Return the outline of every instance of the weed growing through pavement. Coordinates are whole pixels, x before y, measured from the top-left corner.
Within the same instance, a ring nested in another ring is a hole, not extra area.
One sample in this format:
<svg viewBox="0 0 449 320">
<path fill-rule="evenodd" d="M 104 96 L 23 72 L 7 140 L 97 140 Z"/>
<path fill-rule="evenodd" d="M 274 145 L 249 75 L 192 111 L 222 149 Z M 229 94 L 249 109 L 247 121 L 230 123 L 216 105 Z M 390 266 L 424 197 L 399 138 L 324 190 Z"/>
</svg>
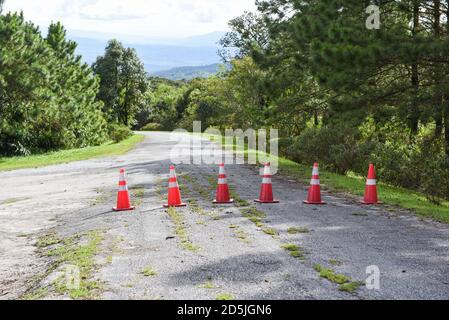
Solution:
<svg viewBox="0 0 449 320">
<path fill-rule="evenodd" d="M 198 246 L 192 244 L 187 233 L 186 228 L 186 224 L 183 216 L 178 212 L 177 212 L 175 208 L 169 208 L 167 211 L 170 218 L 173 223 L 174 223 L 175 227 L 175 233 L 178 237 L 179 238 L 181 247 L 189 251 L 195 252 L 199 250 Z"/>
<path fill-rule="evenodd" d="M 55 292 L 61 295 L 67 294 L 71 299 L 96 299 L 101 289 L 101 283 L 95 280 L 92 280 L 93 274 L 97 266 L 95 262 L 95 256 L 99 253 L 101 244 L 104 238 L 104 231 L 97 230 L 79 234 L 65 238 L 61 238 L 54 234 L 51 234 L 43 237 L 37 242 L 37 247 L 44 251 L 45 255 L 54 259 L 47 271 L 42 275 L 35 279 L 34 283 L 39 283 L 60 267 L 65 266 L 73 266 L 79 270 L 79 285 L 74 288 L 68 286 L 66 279 L 66 275 L 62 274 L 52 284 L 47 287 L 38 289 L 28 293 L 21 298 L 24 299 L 40 299 L 47 295 L 49 290 L 53 288 Z"/>
<path fill-rule="evenodd" d="M 304 227 L 299 228 L 293 227 L 292 227 L 287 230 L 287 233 L 291 235 L 303 233 L 310 233 L 310 230 L 308 228 Z"/>
<path fill-rule="evenodd" d="M 234 300 L 234 296 L 232 294 L 226 293 L 222 293 L 216 296 L 216 300 L 221 301 L 229 301 Z"/>
<path fill-rule="evenodd" d="M 304 253 L 302 249 L 298 245 L 294 244 L 285 244 L 281 246 L 284 250 L 288 251 L 292 257 L 302 259 L 304 259 Z"/>
<path fill-rule="evenodd" d="M 135 206 L 139 206 L 142 205 L 143 201 L 144 201 L 145 187 L 140 185 L 136 186 L 134 186 L 130 188 L 131 193 L 133 197 L 133 201 Z"/>
<path fill-rule="evenodd" d="M 141 273 L 146 277 L 153 277 L 157 275 L 157 272 L 151 267 L 148 266 L 144 268 Z"/>
<path fill-rule="evenodd" d="M 338 290 L 349 293 L 353 293 L 357 291 L 362 284 L 361 282 L 355 281 L 346 276 L 341 274 L 337 274 L 334 270 L 325 268 L 318 264 L 313 267 L 319 273 L 320 277 L 328 280 L 336 284 L 340 285 Z"/>
</svg>

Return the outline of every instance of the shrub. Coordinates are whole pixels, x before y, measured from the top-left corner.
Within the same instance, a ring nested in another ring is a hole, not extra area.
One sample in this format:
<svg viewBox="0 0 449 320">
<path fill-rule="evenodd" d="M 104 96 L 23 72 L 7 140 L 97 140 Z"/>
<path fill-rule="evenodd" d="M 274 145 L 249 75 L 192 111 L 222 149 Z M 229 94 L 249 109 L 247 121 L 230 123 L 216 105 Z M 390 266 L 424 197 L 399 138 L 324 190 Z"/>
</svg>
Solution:
<svg viewBox="0 0 449 320">
<path fill-rule="evenodd" d="M 109 126 L 109 135 L 111 139 L 112 140 L 116 143 L 117 143 L 131 136 L 133 133 L 128 127 L 121 125 L 115 124 L 113 124 Z"/>
<path fill-rule="evenodd" d="M 163 131 L 163 129 L 164 129 L 162 125 L 157 123 L 148 123 L 148 124 L 141 128 L 140 130 L 143 131 Z"/>
<path fill-rule="evenodd" d="M 310 164 L 319 161 L 326 169 L 339 173 L 344 174 L 351 170 L 363 167 L 370 152 L 369 148 L 361 148 L 357 143 L 358 133 L 357 129 L 330 126 L 321 128 L 309 128 L 303 131 L 300 136 L 294 139 L 292 145 L 285 149 L 286 156 L 295 161 L 306 164 Z"/>
</svg>

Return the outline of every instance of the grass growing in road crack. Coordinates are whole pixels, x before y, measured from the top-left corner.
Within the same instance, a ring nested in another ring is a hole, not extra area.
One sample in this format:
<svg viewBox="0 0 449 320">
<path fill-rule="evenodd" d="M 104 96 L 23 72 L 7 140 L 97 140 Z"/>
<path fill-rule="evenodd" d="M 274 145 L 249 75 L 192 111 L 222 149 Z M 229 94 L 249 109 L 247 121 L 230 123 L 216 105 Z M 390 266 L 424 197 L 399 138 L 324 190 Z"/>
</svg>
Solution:
<svg viewBox="0 0 449 320">
<path fill-rule="evenodd" d="M 288 251 L 292 257 L 302 259 L 304 259 L 304 253 L 302 249 L 298 245 L 294 244 L 285 244 L 281 246 L 284 250 Z"/>
<path fill-rule="evenodd" d="M 233 295 L 228 293 L 222 293 L 216 296 L 216 300 L 221 301 L 230 301 L 235 299 Z"/>
<path fill-rule="evenodd" d="M 178 212 L 177 212 L 175 208 L 169 208 L 167 212 L 172 222 L 174 223 L 175 227 L 175 233 L 178 237 L 179 238 L 181 247 L 189 251 L 195 252 L 199 250 L 199 247 L 193 244 L 190 240 L 186 230 L 186 224 L 183 216 Z"/>
<path fill-rule="evenodd" d="M 334 283 L 342 285 L 343 284 L 350 282 L 350 279 L 344 275 L 335 273 L 335 271 L 334 270 L 325 268 L 320 265 L 316 264 L 313 268 L 319 273 L 321 278 L 324 278 Z"/>
<path fill-rule="evenodd" d="M 45 248 L 61 243 L 62 240 L 54 233 L 52 233 L 39 238 L 39 239 L 36 245 L 39 248 Z"/>
<path fill-rule="evenodd" d="M 13 170 L 25 168 L 29 168 L 42 167 L 57 164 L 90 159 L 93 158 L 122 155 L 134 148 L 138 143 L 144 140 L 145 136 L 138 134 L 133 136 L 118 143 L 111 143 L 100 146 L 89 147 L 85 148 L 59 151 L 39 155 L 35 155 L 23 157 L 14 157 L 0 158 L 0 171 Z"/>
<path fill-rule="evenodd" d="M 201 185 L 199 183 L 197 179 L 187 175 L 185 175 L 184 178 L 187 181 L 191 184 L 195 192 L 199 194 L 204 200 L 209 201 L 211 197 L 210 193 L 211 192 Z"/>
<path fill-rule="evenodd" d="M 262 228 L 262 230 L 265 234 L 270 235 L 274 237 L 279 235 L 279 234 L 275 229 L 271 228 Z"/>
<path fill-rule="evenodd" d="M 208 280 L 205 284 L 199 285 L 198 288 L 206 289 L 211 290 L 216 288 L 217 287 L 213 284 L 212 280 Z"/>
<path fill-rule="evenodd" d="M 310 230 L 308 228 L 304 227 L 300 228 L 292 227 L 287 230 L 287 233 L 291 235 L 295 234 L 306 233 L 310 233 Z"/>
<path fill-rule="evenodd" d="M 354 281 L 356 282 L 351 282 L 340 285 L 339 290 L 343 292 L 352 293 L 356 292 L 363 284 L 362 282 Z"/>
<path fill-rule="evenodd" d="M 352 293 L 356 292 L 362 284 L 361 282 L 355 281 L 346 276 L 341 274 L 337 274 L 334 270 L 325 268 L 318 264 L 313 267 L 320 275 L 320 277 L 328 280 L 331 282 L 339 285 L 339 290 L 343 292 Z"/>
<path fill-rule="evenodd" d="M 336 259 L 331 259 L 329 260 L 329 264 L 330 264 L 334 266 L 341 266 L 342 264 L 342 262 Z"/>
<path fill-rule="evenodd" d="M 130 188 L 133 198 L 133 203 L 135 206 L 139 206 L 142 205 L 144 198 L 145 191 L 145 187 L 140 185 L 136 186 L 134 186 Z"/>
<path fill-rule="evenodd" d="M 231 228 L 233 231 L 234 229 L 234 234 L 236 237 L 236 238 L 245 243 L 249 244 L 251 242 L 248 238 L 248 234 L 243 230 L 236 226 L 235 228 Z"/>
<path fill-rule="evenodd" d="M 31 199 L 32 198 L 27 197 L 23 197 L 21 198 L 11 198 L 4 200 L 0 202 L 1 205 L 7 205 L 12 204 L 23 201 Z"/>
<path fill-rule="evenodd" d="M 241 210 L 242 213 L 244 217 L 245 217 L 255 224 L 257 227 L 262 228 L 264 225 L 262 221 L 267 217 L 265 213 L 261 211 L 254 207 L 252 207 L 250 208 Z"/>
<path fill-rule="evenodd" d="M 91 279 L 96 268 L 95 257 L 100 251 L 100 246 L 104 238 L 104 231 L 98 230 L 92 231 L 68 237 L 63 239 L 54 234 L 50 234 L 41 238 L 36 245 L 39 248 L 49 257 L 54 259 L 47 271 L 36 280 L 36 284 L 52 273 L 60 267 L 67 266 L 73 266 L 79 269 L 79 286 L 75 288 L 68 287 L 64 272 L 48 287 L 38 289 L 30 292 L 23 296 L 22 299 L 41 299 L 47 295 L 51 286 L 57 294 L 63 295 L 66 294 L 72 299 L 95 299 L 101 288 L 101 284 L 97 281 Z"/>
<path fill-rule="evenodd" d="M 146 277 L 153 277 L 157 275 L 157 272 L 151 267 L 145 267 L 142 271 L 141 273 Z"/>
</svg>

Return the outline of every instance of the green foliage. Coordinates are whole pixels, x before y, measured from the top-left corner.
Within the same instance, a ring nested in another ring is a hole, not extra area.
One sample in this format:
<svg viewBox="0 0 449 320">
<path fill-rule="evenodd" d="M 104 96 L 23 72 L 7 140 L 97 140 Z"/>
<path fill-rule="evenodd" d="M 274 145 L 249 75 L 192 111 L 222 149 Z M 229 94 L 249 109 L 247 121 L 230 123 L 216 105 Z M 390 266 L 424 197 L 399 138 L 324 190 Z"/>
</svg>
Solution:
<svg viewBox="0 0 449 320">
<path fill-rule="evenodd" d="M 118 143 L 124 140 L 132 135 L 133 133 L 127 126 L 115 124 L 113 124 L 108 127 L 109 133 L 110 138 L 116 143 Z"/>
<path fill-rule="evenodd" d="M 162 131 L 164 129 L 162 125 L 158 123 L 148 123 L 148 124 L 144 126 L 139 130 L 144 131 Z"/>
<path fill-rule="evenodd" d="M 47 39 L 43 38 L 37 27 L 25 21 L 23 15 L 10 13 L 0 16 L 0 155 L 24 155 L 58 149 L 85 147 L 91 145 L 99 145 L 107 140 L 106 123 L 101 112 L 102 104 L 94 101 L 98 88 L 98 80 L 87 65 L 82 64 L 79 57 L 75 55 L 76 43 L 66 40 L 65 29 L 58 23 L 50 25 Z"/>
<path fill-rule="evenodd" d="M 145 106 L 146 102 L 145 95 L 147 88 L 147 76 L 143 64 L 138 57 L 135 49 L 122 47 L 124 46 L 116 40 L 111 40 L 105 50 L 104 56 L 99 56 L 93 66 L 93 71 L 101 77 L 100 88 L 97 99 L 104 103 L 104 111 L 108 118 L 108 122 L 117 122 L 126 126 L 134 125 L 136 116 Z"/>
</svg>

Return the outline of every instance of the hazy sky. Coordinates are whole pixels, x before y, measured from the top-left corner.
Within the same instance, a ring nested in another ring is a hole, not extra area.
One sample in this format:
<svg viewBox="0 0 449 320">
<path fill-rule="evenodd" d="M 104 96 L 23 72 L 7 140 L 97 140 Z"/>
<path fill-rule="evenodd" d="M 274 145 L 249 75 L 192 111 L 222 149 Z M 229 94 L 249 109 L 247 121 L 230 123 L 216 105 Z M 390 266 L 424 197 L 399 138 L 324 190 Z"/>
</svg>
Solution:
<svg viewBox="0 0 449 320">
<path fill-rule="evenodd" d="M 27 19 L 32 21 L 42 27 L 47 27 L 51 21 L 61 21 L 70 30 L 79 30 L 123 34 L 151 37 L 169 37 L 173 38 L 204 34 L 215 31 L 227 31 L 227 22 L 231 19 L 242 14 L 245 10 L 250 11 L 255 11 L 254 0 L 122 0 L 6 0 L 4 11 L 18 11 L 23 10 Z"/>
</svg>

